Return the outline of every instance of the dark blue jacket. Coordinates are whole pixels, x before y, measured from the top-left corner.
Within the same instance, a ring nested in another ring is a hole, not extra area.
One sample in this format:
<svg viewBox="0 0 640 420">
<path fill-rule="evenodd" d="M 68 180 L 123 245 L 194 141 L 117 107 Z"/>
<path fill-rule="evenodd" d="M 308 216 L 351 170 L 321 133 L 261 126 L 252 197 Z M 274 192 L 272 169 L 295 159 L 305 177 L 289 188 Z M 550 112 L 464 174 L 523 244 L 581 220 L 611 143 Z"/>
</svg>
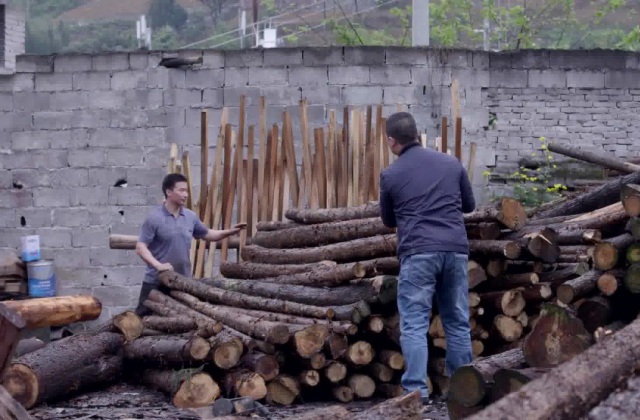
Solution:
<svg viewBox="0 0 640 420">
<path fill-rule="evenodd" d="M 463 214 L 475 210 L 475 201 L 466 170 L 455 157 L 429 149 L 423 148 L 418 142 L 405 147 L 396 161 L 380 174 L 380 208 L 382 220 L 387 227 L 398 227 L 398 256 L 401 257 L 417 253 L 446 251 L 464 253 L 469 253 L 469 246 L 463 218 Z"/>
</svg>

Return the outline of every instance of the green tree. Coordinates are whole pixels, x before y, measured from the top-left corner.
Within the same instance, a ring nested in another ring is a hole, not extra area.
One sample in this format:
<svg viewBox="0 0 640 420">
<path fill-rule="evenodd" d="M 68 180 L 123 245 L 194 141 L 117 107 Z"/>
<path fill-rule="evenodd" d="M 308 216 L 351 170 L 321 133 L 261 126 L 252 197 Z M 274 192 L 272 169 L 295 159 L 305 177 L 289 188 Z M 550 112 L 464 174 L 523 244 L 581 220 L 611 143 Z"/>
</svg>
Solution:
<svg viewBox="0 0 640 420">
<path fill-rule="evenodd" d="M 156 50 L 170 49 L 174 49 L 178 47 L 178 39 L 176 31 L 170 26 L 166 24 L 166 26 L 159 28 L 153 32 L 152 37 L 152 48 Z"/>
<path fill-rule="evenodd" d="M 153 0 L 153 1 L 149 10 L 149 17 L 151 25 L 153 29 L 161 28 L 166 26 L 170 26 L 176 30 L 180 30 L 186 22 L 188 18 L 187 12 L 174 0 Z"/>
</svg>

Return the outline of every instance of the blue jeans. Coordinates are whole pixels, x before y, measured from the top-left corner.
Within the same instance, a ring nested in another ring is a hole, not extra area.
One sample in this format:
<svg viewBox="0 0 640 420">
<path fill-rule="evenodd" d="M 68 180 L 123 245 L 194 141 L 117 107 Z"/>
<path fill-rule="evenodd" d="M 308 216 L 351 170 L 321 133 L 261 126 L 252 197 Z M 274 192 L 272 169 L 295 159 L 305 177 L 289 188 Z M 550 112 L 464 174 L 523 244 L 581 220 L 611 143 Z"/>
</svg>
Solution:
<svg viewBox="0 0 640 420">
<path fill-rule="evenodd" d="M 427 397 L 429 393 L 427 382 L 427 369 L 428 357 L 427 334 L 429 327 L 429 319 L 434 293 L 437 300 L 438 308 L 445 332 L 447 346 L 446 355 L 445 373 L 448 377 L 459 367 L 472 361 L 468 300 L 468 292 L 467 255 L 451 252 L 437 252 L 410 255 L 402 258 L 397 298 L 401 327 L 401 347 L 405 359 L 406 369 L 402 377 L 402 387 L 409 392 L 420 390 L 422 397 Z"/>
</svg>

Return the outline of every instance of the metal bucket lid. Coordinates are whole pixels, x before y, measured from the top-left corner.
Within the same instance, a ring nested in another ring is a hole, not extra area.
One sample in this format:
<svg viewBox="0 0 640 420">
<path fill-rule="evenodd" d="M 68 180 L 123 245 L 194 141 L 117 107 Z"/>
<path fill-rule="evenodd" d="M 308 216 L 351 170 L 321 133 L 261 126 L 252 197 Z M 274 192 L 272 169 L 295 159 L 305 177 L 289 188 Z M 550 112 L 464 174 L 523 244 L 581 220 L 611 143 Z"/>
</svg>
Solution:
<svg viewBox="0 0 640 420">
<path fill-rule="evenodd" d="M 39 261 L 26 262 L 27 266 L 37 267 L 38 266 L 44 266 L 53 265 L 53 261 L 51 260 L 37 260 Z"/>
</svg>

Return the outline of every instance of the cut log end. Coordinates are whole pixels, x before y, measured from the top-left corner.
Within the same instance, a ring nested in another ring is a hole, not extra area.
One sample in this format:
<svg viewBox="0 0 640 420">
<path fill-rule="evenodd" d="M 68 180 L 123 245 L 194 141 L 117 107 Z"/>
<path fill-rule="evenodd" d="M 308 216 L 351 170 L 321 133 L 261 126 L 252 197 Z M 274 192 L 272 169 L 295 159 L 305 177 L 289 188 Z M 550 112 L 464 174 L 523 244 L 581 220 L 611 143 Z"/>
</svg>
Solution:
<svg viewBox="0 0 640 420">
<path fill-rule="evenodd" d="M 626 288 L 630 293 L 636 294 L 640 293 L 640 263 L 636 263 L 628 267 L 623 280 Z"/>
<path fill-rule="evenodd" d="M 187 380 L 183 381 L 174 395 L 172 401 L 175 406 L 179 408 L 195 408 L 209 406 L 220 394 L 220 389 L 217 383 L 212 379 L 210 375 L 202 373 L 197 373 Z"/>
<path fill-rule="evenodd" d="M 263 377 L 255 372 L 243 371 L 242 372 L 233 376 L 235 378 L 234 387 L 237 394 L 242 397 L 249 397 L 255 400 L 259 400 L 267 396 L 267 386 Z"/>
<path fill-rule="evenodd" d="M 349 387 L 353 390 L 353 394 L 357 397 L 363 399 L 370 398 L 374 394 L 376 386 L 375 381 L 368 376 L 360 374 L 353 374 L 348 380 Z"/>
<path fill-rule="evenodd" d="M 609 270 L 615 267 L 618 261 L 618 251 L 616 247 L 612 244 L 607 242 L 603 242 L 596 245 L 593 254 L 593 259 L 594 265 L 597 269 L 602 270 Z"/>
<path fill-rule="evenodd" d="M 507 342 L 515 342 L 522 336 L 523 328 L 522 324 L 516 320 L 510 317 L 502 315 L 497 315 L 494 319 L 494 326 L 499 333 L 503 340 Z"/>
<path fill-rule="evenodd" d="M 126 341 L 128 342 L 132 341 L 141 336 L 144 328 L 143 323 L 139 316 L 132 312 L 127 311 L 117 315 L 113 319 L 113 326 L 120 332 L 124 335 Z"/>
<path fill-rule="evenodd" d="M 520 314 L 523 310 L 526 304 L 525 300 L 520 292 L 516 290 L 511 290 L 504 293 L 501 299 L 500 306 L 504 314 L 510 316 L 516 316 Z"/>
<path fill-rule="evenodd" d="M 189 349 L 189 353 L 193 360 L 205 360 L 211 350 L 211 346 L 207 340 L 201 337 L 196 336 L 190 340 Z"/>
<path fill-rule="evenodd" d="M 304 385 L 309 387 L 313 387 L 317 386 L 320 382 L 320 374 L 315 370 L 306 370 L 301 372 L 298 378 L 300 383 Z"/>
<path fill-rule="evenodd" d="M 347 386 L 337 386 L 339 387 L 335 387 L 332 391 L 333 396 L 339 401 L 343 403 L 347 403 L 352 401 L 354 396 L 351 388 Z"/>
<path fill-rule="evenodd" d="M 506 227 L 514 231 L 518 230 L 526 224 L 527 214 L 523 205 L 517 200 L 510 198 L 503 198 L 500 203 L 500 208 L 499 221 Z"/>
<path fill-rule="evenodd" d="M 292 404 L 300 394 L 300 388 L 297 380 L 296 379 L 286 375 L 281 375 L 271 381 L 267 387 L 267 402 L 271 404 L 275 404 L 287 406 Z"/>
<path fill-rule="evenodd" d="M 307 358 L 319 352 L 323 347 L 326 340 L 329 335 L 329 330 L 326 326 L 320 325 L 313 325 L 299 331 L 294 334 L 294 341 L 297 353 L 302 357 Z"/>
<path fill-rule="evenodd" d="M 597 286 L 601 293 L 607 296 L 611 296 L 618 290 L 619 284 L 618 278 L 614 274 L 610 273 L 604 273 L 598 278 L 597 282 Z"/>
<path fill-rule="evenodd" d="M 363 366 L 369 364 L 373 359 L 374 355 L 374 351 L 370 343 L 363 341 L 359 341 L 349 346 L 347 350 L 346 356 L 347 360 L 354 364 Z"/>
<path fill-rule="evenodd" d="M 9 368 L 7 376 L 4 383 L 6 389 L 14 399 L 26 408 L 30 408 L 33 407 L 37 400 L 39 393 L 39 383 L 36 375 L 32 369 L 25 365 L 18 363 L 14 363 Z"/>
<path fill-rule="evenodd" d="M 242 355 L 244 347 L 239 339 L 232 339 L 221 343 L 217 343 L 213 345 L 213 361 L 215 365 L 221 369 L 230 369 L 238 364 Z"/>
<path fill-rule="evenodd" d="M 640 196 L 636 195 L 630 195 L 622 198 L 622 203 L 626 213 L 630 217 L 636 217 L 640 216 Z"/>
<path fill-rule="evenodd" d="M 347 369 L 345 365 L 341 363 L 337 362 L 331 362 L 325 369 L 325 375 L 328 380 L 332 383 L 338 383 L 346 377 L 347 373 Z"/>
</svg>

